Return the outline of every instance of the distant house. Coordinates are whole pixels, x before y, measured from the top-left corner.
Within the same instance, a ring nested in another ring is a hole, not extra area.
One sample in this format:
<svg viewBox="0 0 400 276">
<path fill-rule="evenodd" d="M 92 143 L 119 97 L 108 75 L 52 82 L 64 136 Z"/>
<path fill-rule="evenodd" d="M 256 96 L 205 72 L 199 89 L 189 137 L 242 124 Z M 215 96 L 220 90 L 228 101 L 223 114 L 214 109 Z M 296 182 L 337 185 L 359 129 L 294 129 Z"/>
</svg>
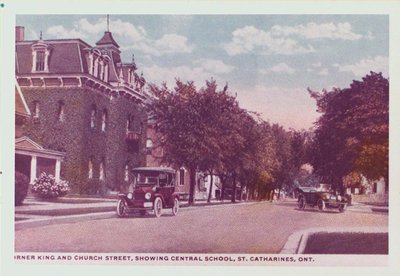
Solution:
<svg viewBox="0 0 400 276">
<path fill-rule="evenodd" d="M 79 38 L 63 39 L 43 39 L 28 41 L 24 39 L 24 28 L 19 25 L 16 29 L 16 73 L 17 85 L 16 92 L 24 96 L 24 101 L 15 102 L 19 112 L 26 108 L 25 113 L 16 115 L 24 118 L 23 128 L 20 119 L 16 123 L 16 169 L 30 175 L 31 181 L 42 171 L 46 171 L 70 182 L 73 193 L 88 194 L 104 194 L 124 188 L 130 181 L 127 173 L 131 168 L 145 165 L 146 123 L 146 116 L 143 104 L 147 96 L 143 89 L 146 81 L 142 76 L 137 74 L 137 67 L 134 60 L 124 63 L 121 59 L 121 52 L 110 31 L 106 31 L 94 47 Z"/>
</svg>

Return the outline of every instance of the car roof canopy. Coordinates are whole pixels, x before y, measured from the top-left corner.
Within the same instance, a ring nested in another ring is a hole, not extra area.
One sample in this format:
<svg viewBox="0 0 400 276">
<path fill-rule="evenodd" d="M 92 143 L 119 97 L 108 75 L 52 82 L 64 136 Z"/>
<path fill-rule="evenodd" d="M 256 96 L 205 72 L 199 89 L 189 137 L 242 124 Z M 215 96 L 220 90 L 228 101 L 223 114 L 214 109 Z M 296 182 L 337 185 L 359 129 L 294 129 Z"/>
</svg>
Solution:
<svg viewBox="0 0 400 276">
<path fill-rule="evenodd" d="M 174 175 L 175 171 L 175 170 L 171 168 L 167 167 L 138 167 L 131 170 L 134 172 L 158 172 L 173 173 Z"/>
</svg>

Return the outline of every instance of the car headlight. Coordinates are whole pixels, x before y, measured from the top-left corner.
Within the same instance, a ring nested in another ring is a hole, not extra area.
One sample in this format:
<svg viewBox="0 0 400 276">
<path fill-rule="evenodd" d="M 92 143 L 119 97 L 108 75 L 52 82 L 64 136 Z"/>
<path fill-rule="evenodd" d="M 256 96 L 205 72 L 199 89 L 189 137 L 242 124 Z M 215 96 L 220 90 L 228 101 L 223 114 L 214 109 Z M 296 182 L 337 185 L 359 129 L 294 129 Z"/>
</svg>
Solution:
<svg viewBox="0 0 400 276">
<path fill-rule="evenodd" d="M 149 200 L 151 197 L 151 193 L 146 193 L 145 195 L 145 199 Z"/>
<path fill-rule="evenodd" d="M 131 200 L 132 198 L 133 200 L 133 192 L 132 194 L 131 192 L 127 194 L 127 198 Z"/>
</svg>

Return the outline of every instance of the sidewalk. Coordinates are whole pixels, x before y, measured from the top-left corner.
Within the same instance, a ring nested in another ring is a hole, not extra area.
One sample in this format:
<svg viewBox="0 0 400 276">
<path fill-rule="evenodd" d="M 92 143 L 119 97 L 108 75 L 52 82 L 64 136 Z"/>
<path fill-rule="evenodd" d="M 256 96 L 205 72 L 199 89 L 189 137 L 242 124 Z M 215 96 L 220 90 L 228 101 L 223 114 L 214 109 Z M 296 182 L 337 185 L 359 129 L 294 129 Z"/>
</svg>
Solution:
<svg viewBox="0 0 400 276">
<path fill-rule="evenodd" d="M 364 204 L 365 203 L 352 202 L 352 205 L 347 208 L 349 211 L 360 212 L 366 212 L 370 213 L 375 212 L 388 213 L 389 211 L 389 207 L 387 206 L 375 206 Z"/>
<path fill-rule="evenodd" d="M 117 217 L 116 212 L 116 207 L 118 199 L 96 198 L 60 198 L 56 201 L 39 201 L 33 197 L 27 197 L 24 201 L 24 205 L 15 207 L 15 230 L 16 230 L 53 224 L 79 222 L 87 220 L 113 218 Z M 187 202 L 181 202 L 180 207 L 188 210 L 196 208 L 206 207 L 208 208 L 232 204 L 230 200 L 218 201 L 215 200 L 210 203 L 203 201 L 197 201 L 195 206 L 189 206 Z M 251 204 L 255 204 L 259 202 L 250 201 L 248 202 L 238 202 L 234 205 Z"/>
</svg>

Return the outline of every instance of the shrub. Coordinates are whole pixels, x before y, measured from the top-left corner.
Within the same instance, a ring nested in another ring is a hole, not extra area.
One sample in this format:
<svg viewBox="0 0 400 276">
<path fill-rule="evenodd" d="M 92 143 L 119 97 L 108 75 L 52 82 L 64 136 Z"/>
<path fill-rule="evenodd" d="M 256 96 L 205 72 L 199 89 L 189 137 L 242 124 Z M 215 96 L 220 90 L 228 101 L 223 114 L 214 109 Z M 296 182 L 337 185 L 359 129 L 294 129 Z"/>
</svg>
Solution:
<svg viewBox="0 0 400 276">
<path fill-rule="evenodd" d="M 62 180 L 56 181 L 54 176 L 50 175 L 45 174 L 47 173 L 42 173 L 39 178 L 35 179 L 35 180 L 32 186 L 32 193 L 36 194 L 41 197 L 44 198 L 55 198 L 66 195 L 69 190 L 70 190 L 68 181 Z"/>
<path fill-rule="evenodd" d="M 16 171 L 15 172 L 15 206 L 17 206 L 22 205 L 23 201 L 27 195 L 29 187 L 29 178 L 24 174 L 20 172 Z"/>
</svg>

